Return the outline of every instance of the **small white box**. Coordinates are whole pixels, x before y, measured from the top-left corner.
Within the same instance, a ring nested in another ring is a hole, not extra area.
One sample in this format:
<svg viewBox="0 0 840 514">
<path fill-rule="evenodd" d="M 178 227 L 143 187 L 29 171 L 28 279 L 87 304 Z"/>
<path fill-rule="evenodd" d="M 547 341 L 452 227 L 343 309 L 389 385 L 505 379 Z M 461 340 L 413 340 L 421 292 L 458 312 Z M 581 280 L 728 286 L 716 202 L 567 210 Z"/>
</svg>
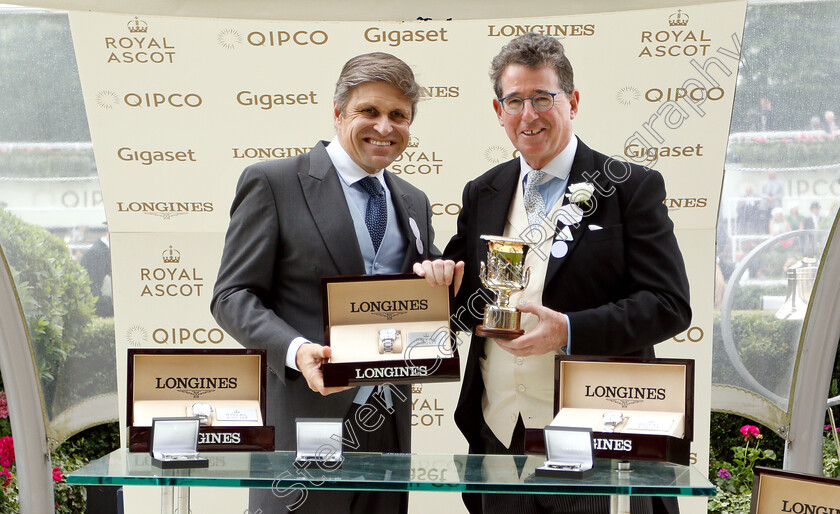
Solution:
<svg viewBox="0 0 840 514">
<path fill-rule="evenodd" d="M 536 469 L 536 477 L 584 478 L 592 474 L 594 467 L 594 455 L 591 430 L 587 428 L 552 426 L 545 426 L 544 434 L 547 458 L 544 465 Z"/>
<path fill-rule="evenodd" d="M 339 469 L 343 461 L 343 420 L 339 418 L 297 418 L 296 423 L 296 438 L 297 442 L 296 463 L 315 462 L 324 470 L 330 470 Z"/>
<path fill-rule="evenodd" d="M 182 417 L 180 418 L 154 418 L 152 422 L 150 443 L 149 447 L 153 465 L 165 469 L 192 468 L 204 468 L 209 466 L 208 459 L 200 457 L 197 449 L 200 421 L 199 417 Z"/>
</svg>

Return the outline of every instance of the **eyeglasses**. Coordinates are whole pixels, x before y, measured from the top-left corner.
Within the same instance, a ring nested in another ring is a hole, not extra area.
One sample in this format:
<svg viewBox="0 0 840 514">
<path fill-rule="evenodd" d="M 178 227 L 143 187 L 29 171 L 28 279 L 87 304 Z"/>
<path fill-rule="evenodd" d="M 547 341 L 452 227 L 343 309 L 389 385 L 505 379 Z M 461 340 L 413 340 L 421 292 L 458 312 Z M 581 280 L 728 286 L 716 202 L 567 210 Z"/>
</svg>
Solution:
<svg viewBox="0 0 840 514">
<path fill-rule="evenodd" d="M 498 99 L 504 111 L 510 115 L 518 115 L 523 111 L 526 100 L 531 100 L 534 109 L 538 112 L 545 112 L 549 110 L 554 106 L 555 100 L 555 96 L 566 92 L 562 91 L 557 93 L 540 93 L 531 97 L 523 98 L 513 95 Z"/>
</svg>

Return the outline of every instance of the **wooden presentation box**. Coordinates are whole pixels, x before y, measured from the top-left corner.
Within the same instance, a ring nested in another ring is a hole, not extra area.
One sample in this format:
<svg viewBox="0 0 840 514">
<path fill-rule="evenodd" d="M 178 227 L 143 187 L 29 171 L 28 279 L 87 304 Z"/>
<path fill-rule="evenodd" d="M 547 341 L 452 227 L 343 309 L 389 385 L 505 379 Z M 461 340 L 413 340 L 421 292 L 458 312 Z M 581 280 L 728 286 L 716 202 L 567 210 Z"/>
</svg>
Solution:
<svg viewBox="0 0 840 514">
<path fill-rule="evenodd" d="M 425 279 L 412 274 L 387 274 L 381 275 L 327 277 L 322 278 L 324 310 L 325 343 L 333 350 L 330 362 L 322 365 L 325 386 L 458 381 L 460 376 L 459 356 L 455 337 L 450 324 L 453 302 L 452 287 L 430 287 Z"/>
<path fill-rule="evenodd" d="M 693 405 L 694 361 L 687 359 L 653 359 L 622 357 L 557 356 L 555 360 L 555 398 L 553 426 L 583 427 L 592 429 L 595 457 L 616 459 L 659 461 L 687 465 L 690 461 L 690 444 L 693 439 Z M 545 453 L 543 430 L 529 428 L 526 432 L 526 453 Z"/>
<path fill-rule="evenodd" d="M 840 480 L 821 476 L 761 467 L 755 467 L 750 510 L 750 514 L 791 513 L 835 513 L 840 503 Z"/>
<path fill-rule="evenodd" d="M 127 407 L 126 416 L 129 435 L 129 452 L 148 452 L 153 418 L 181 417 L 199 415 L 192 410 L 196 404 L 210 405 L 209 424 L 200 426 L 198 452 L 227 451 L 274 451 L 274 426 L 265 426 L 266 414 L 266 351 L 261 349 L 183 349 L 128 349 Z"/>
</svg>

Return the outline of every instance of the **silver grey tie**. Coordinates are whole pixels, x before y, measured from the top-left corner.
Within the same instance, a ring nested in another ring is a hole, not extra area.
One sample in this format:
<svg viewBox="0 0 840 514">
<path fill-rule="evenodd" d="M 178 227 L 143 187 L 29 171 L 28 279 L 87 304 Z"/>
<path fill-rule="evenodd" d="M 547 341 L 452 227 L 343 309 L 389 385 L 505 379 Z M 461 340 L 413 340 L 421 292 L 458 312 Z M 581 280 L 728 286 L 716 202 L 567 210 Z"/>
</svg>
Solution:
<svg viewBox="0 0 840 514">
<path fill-rule="evenodd" d="M 545 175 L 545 172 L 541 170 L 532 170 L 527 175 L 524 192 L 524 203 L 530 227 L 539 226 L 545 216 L 545 201 L 537 189 L 537 185 L 541 182 Z"/>
</svg>

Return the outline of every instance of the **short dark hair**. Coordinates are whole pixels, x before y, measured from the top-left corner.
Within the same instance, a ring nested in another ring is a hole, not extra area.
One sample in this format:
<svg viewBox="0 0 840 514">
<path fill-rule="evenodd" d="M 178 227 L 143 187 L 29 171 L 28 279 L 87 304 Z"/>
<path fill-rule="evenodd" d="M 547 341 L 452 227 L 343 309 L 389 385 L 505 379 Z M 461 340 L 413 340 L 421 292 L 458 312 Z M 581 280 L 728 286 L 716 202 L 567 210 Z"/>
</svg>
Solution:
<svg viewBox="0 0 840 514">
<path fill-rule="evenodd" d="M 527 33 L 512 40 L 504 46 L 496 57 L 492 61 L 490 69 L 490 78 L 497 98 L 501 98 L 503 94 L 500 81 L 502 74 L 507 66 L 513 64 L 519 64 L 534 68 L 545 66 L 553 67 L 556 72 L 561 89 L 568 94 L 574 90 L 574 76 L 572 66 L 565 54 L 563 45 L 556 38 L 534 33 Z"/>
<path fill-rule="evenodd" d="M 412 70 L 404 61 L 390 54 L 381 52 L 373 52 L 351 58 L 343 67 L 336 84 L 334 100 L 339 110 L 343 113 L 354 88 L 364 83 L 373 82 L 386 82 L 397 86 L 411 102 L 412 110 L 411 114 L 413 121 L 420 94 L 420 87 L 416 81 Z"/>
</svg>

